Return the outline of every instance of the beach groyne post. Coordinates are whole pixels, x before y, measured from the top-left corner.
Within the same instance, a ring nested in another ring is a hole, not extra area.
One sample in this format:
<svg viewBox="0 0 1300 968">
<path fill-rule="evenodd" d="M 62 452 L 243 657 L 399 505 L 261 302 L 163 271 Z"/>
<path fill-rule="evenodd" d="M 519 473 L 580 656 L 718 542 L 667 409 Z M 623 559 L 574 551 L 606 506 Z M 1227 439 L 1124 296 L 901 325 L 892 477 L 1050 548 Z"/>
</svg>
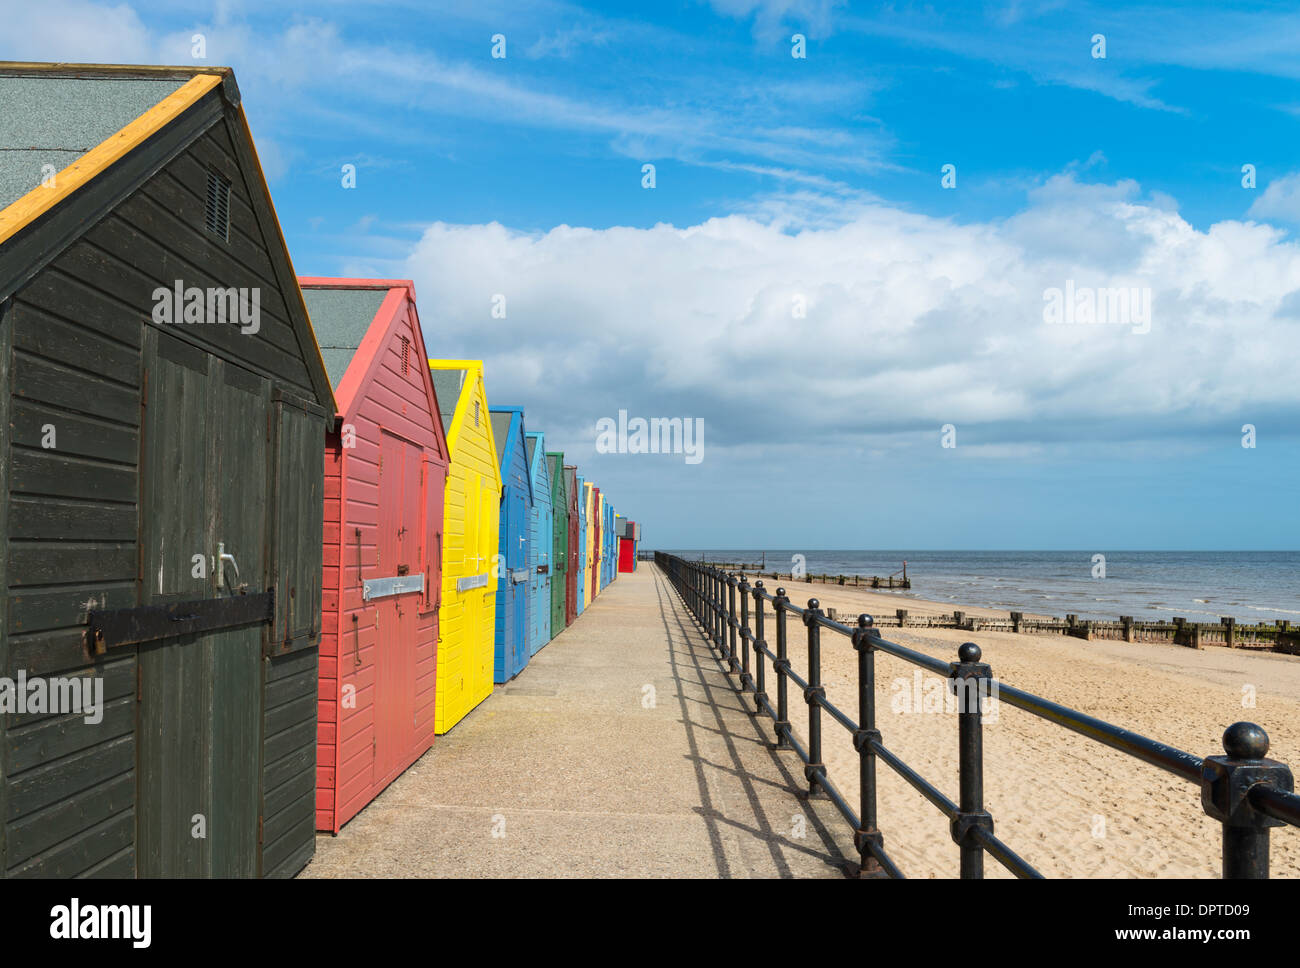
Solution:
<svg viewBox="0 0 1300 968">
<path fill-rule="evenodd" d="M 959 810 L 950 823 L 951 834 L 960 851 L 960 875 L 962 879 L 983 879 L 984 847 L 980 840 L 981 831 L 993 834 L 993 819 L 983 806 L 982 718 L 981 704 L 988 693 L 992 676 L 990 666 L 980 662 L 982 654 L 978 644 L 967 642 L 960 646 L 958 652 L 959 661 L 950 665 L 949 684 L 956 698 L 959 732 Z"/>
<path fill-rule="evenodd" d="M 770 714 L 771 710 L 766 692 L 764 651 L 767 647 L 765 636 L 765 618 L 763 594 L 765 589 L 764 583 L 761 579 L 756 581 L 752 593 L 754 600 L 755 642 L 755 668 L 756 674 L 755 697 L 755 713 L 764 709 Z"/>
<path fill-rule="evenodd" d="M 860 815 L 859 826 L 854 837 L 854 843 L 860 855 L 859 877 L 885 876 L 885 872 L 875 855 L 883 851 L 883 837 L 878 828 L 876 789 L 876 758 L 875 745 L 883 740 L 876 725 L 874 648 L 873 641 L 879 634 L 870 615 L 860 614 L 852 639 L 853 646 L 858 654 L 858 727 L 853 736 L 854 747 L 859 756 L 859 773 Z"/>
<path fill-rule="evenodd" d="M 1222 872 L 1223 879 L 1265 879 L 1269 877 L 1269 828 L 1285 825 L 1285 821 L 1259 809 L 1254 797 L 1268 796 L 1264 791 L 1292 793 L 1294 783 L 1292 773 L 1286 765 L 1267 758 L 1269 739 L 1265 731 L 1254 723 L 1238 722 L 1225 731 L 1222 742 L 1225 755 L 1206 757 L 1202 763 L 1201 797 L 1203 807 L 1208 815 L 1222 822 L 1223 831 Z"/>
<path fill-rule="evenodd" d="M 776 627 L 777 649 L 777 659 L 774 664 L 774 669 L 777 675 L 777 710 L 774 726 L 777 738 L 777 748 L 790 749 L 789 735 L 791 728 L 788 707 L 788 674 L 790 670 L 788 655 L 787 625 L 789 600 L 785 587 L 778 587 L 774 605 L 774 616 Z"/>
<path fill-rule="evenodd" d="M 808 708 L 808 732 L 809 736 L 808 759 L 804 769 L 805 777 L 808 782 L 810 796 L 815 793 L 825 772 L 825 766 L 822 760 L 821 702 L 825 697 L 825 691 L 821 683 L 820 654 L 820 625 L 819 620 L 822 616 L 819 599 L 810 598 L 803 618 L 807 631 L 808 673 L 807 685 L 804 691 L 804 698 Z"/>
</svg>

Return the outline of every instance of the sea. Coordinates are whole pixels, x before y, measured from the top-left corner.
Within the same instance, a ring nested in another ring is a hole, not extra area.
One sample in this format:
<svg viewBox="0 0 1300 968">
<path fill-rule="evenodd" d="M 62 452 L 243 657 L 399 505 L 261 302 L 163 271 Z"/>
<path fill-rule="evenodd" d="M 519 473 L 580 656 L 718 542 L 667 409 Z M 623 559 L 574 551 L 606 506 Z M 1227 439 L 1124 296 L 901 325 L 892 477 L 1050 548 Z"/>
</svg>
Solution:
<svg viewBox="0 0 1300 968">
<path fill-rule="evenodd" d="M 671 552 L 687 559 L 742 563 L 765 563 L 768 570 L 789 572 L 797 554 L 803 555 L 805 571 L 812 574 L 886 576 L 900 572 L 905 561 L 912 590 L 890 592 L 901 600 L 917 598 L 952 604 L 1058 616 L 1074 614 L 1087 619 L 1116 620 L 1121 614 L 1152 622 L 1179 616 L 1195 622 L 1214 622 L 1229 615 L 1242 624 L 1287 620 L 1300 625 L 1300 552 L 1195 551 L 1124 551 L 1104 553 L 1104 562 L 1096 561 L 1096 551 L 881 551 L 697 550 Z"/>
</svg>

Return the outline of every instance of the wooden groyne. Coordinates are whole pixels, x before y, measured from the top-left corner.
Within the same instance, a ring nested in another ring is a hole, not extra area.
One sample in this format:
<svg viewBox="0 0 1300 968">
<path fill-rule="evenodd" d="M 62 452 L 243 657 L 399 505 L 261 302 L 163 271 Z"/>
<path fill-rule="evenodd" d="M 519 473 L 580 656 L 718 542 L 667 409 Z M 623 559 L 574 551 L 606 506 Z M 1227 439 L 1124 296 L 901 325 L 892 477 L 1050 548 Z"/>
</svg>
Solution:
<svg viewBox="0 0 1300 968">
<path fill-rule="evenodd" d="M 887 576 L 879 576 L 803 573 L 766 571 L 765 563 L 738 563 L 707 561 L 701 561 L 705 564 L 729 572 L 751 575 L 757 578 L 769 578 L 792 582 L 836 584 L 841 586 L 893 590 L 907 590 L 913 586 L 907 575 L 906 561 L 900 571 Z"/>
<path fill-rule="evenodd" d="M 1118 621 L 1084 620 L 1071 613 L 1064 618 L 1026 618 L 1022 612 L 1010 612 L 1007 618 L 969 615 L 960 610 L 938 615 L 912 615 L 907 609 L 897 609 L 894 615 L 872 614 L 873 624 L 878 627 L 913 628 L 946 628 L 973 631 L 992 631 L 1031 634 L 1055 634 L 1072 636 L 1086 640 L 1103 639 L 1170 644 L 1199 649 L 1206 645 L 1271 650 L 1300 656 L 1300 630 L 1294 629 L 1288 621 L 1242 625 L 1233 618 L 1225 617 L 1218 623 L 1196 623 L 1177 616 L 1170 621 L 1138 621 L 1130 616 L 1121 616 Z M 830 607 L 826 612 L 833 621 L 856 617 Z"/>
<path fill-rule="evenodd" d="M 897 609 L 893 616 L 872 614 L 874 624 L 879 627 L 953 628 L 974 631 L 996 631 L 1029 634 L 1051 634 L 1068 635 L 1086 640 L 1103 639 L 1178 645 L 1198 649 L 1208 645 L 1269 650 L 1300 656 L 1300 631 L 1287 620 L 1242 625 L 1233 617 L 1223 617 L 1217 622 L 1190 622 L 1184 617 L 1174 617 L 1170 620 L 1140 621 L 1132 616 L 1121 616 L 1115 621 L 1082 619 L 1072 613 L 1063 617 L 1027 617 L 1023 611 L 1010 611 L 1007 617 L 972 616 L 961 610 L 935 615 L 912 615 L 908 609 Z M 709 566 L 759 578 L 875 589 L 911 589 L 911 580 L 860 576 L 796 575 L 789 573 L 767 572 L 709 562 Z M 828 608 L 828 615 L 834 620 L 840 610 Z M 845 612 L 840 619 L 857 617 Z"/>
</svg>

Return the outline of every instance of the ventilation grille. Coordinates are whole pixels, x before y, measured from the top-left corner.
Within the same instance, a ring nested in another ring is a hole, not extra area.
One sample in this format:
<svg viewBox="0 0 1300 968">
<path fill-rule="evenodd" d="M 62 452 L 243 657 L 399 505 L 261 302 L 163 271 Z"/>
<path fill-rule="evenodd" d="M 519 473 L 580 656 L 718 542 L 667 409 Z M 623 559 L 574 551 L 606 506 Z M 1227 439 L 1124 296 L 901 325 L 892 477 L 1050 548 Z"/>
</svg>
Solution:
<svg viewBox="0 0 1300 968">
<path fill-rule="evenodd" d="M 404 336 L 401 339 L 401 373 L 403 376 L 407 375 L 409 367 L 409 358 L 410 342 L 408 338 Z"/>
<path fill-rule="evenodd" d="M 209 170 L 207 187 L 205 221 L 207 230 L 224 241 L 229 242 L 229 215 L 231 183 L 216 171 Z"/>
<path fill-rule="evenodd" d="M 479 401 L 475 400 L 474 403 L 474 421 L 475 427 L 479 427 L 480 417 L 480 406 Z"/>
</svg>

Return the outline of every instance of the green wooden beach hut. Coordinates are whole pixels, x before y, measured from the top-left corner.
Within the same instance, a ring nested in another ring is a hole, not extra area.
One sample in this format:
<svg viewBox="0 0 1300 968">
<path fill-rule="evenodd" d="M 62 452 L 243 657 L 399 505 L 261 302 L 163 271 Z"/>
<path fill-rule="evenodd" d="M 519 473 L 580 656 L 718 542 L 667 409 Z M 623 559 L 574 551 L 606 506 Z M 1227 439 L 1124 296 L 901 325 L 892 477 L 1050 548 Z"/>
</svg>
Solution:
<svg viewBox="0 0 1300 968">
<path fill-rule="evenodd" d="M 314 848 L 317 663 L 322 577 L 323 449 L 333 398 L 230 69 L 0 64 L 0 469 L 0 710 L 0 872 L 8 876 L 291 876 L 308 863 Z M 27 702 L 33 681 L 47 685 L 44 703 Z"/>
<path fill-rule="evenodd" d="M 551 628 L 552 636 L 558 635 L 566 626 L 566 592 L 568 580 L 568 566 L 569 507 L 567 475 L 564 468 L 564 452 L 548 452 L 546 456 L 549 468 L 552 493 L 553 523 L 552 557 L 554 573 L 551 584 Z"/>
</svg>

